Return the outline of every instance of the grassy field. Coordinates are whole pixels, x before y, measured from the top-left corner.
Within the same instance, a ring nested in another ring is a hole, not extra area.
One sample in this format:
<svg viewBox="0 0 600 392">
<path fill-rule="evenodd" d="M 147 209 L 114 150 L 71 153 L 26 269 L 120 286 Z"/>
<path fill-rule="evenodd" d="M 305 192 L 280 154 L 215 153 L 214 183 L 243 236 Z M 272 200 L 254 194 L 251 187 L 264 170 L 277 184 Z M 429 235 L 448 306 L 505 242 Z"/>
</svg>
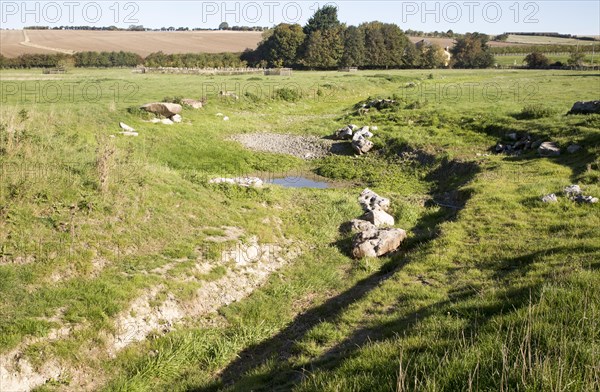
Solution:
<svg viewBox="0 0 600 392">
<path fill-rule="evenodd" d="M 296 72 L 290 77 L 131 74 L 129 70 L 74 70 L 64 75 L 43 75 L 38 71 L 1 71 L 0 146 L 2 177 L 0 195 L 0 374 L 0 390 L 7 374 L 23 376 L 38 391 L 237 391 L 260 390 L 337 391 L 591 391 L 600 389 L 600 210 L 597 205 L 578 205 L 561 196 L 556 204 L 542 204 L 540 197 L 577 182 L 588 195 L 600 196 L 600 116 L 564 116 L 575 101 L 600 99 L 600 75 L 591 72 L 471 70 L 324 72 Z M 364 156 L 332 156 L 308 162 L 288 155 L 251 152 L 226 139 L 233 134 L 265 132 L 325 136 L 349 122 L 376 126 L 375 151 Z M 349 257 L 350 236 L 340 232 L 340 225 L 360 215 L 357 196 L 366 186 L 391 199 L 396 225 L 410 234 L 398 253 L 382 258 L 357 261 Z M 280 188 L 241 189 L 207 183 L 209 177 L 258 172 L 314 172 L 342 185 L 325 190 Z M 512 132 L 529 132 L 534 138 L 555 141 L 563 148 L 574 142 L 583 147 L 578 153 L 543 159 L 532 152 L 519 156 L 493 155 L 489 149 Z M 183 124 L 150 124 L 135 106 L 175 96 L 209 99 L 203 110 L 183 109 Z M 276 250 L 277 266 L 254 276 L 252 270 L 222 257 L 222 252 L 253 241 Z M 393 97 L 401 103 L 397 108 L 359 116 L 352 106 L 369 97 Z M 547 109 L 540 118 L 521 119 L 520 112 L 533 103 Z M 140 132 L 137 138 L 117 135 L 121 120 Z M 236 91 L 240 100 L 218 98 L 219 90 Z M 229 289 L 243 292 L 238 301 L 220 297 Z M 221 304 L 215 313 L 202 310 L 209 303 Z M 142 330 L 147 339 L 134 339 Z"/>
<path fill-rule="evenodd" d="M 512 44 L 540 45 L 583 45 L 581 46 L 597 44 L 599 43 L 597 41 L 593 41 L 581 40 L 573 38 L 551 37 L 547 36 L 525 35 L 509 35 L 506 42 Z"/>
</svg>

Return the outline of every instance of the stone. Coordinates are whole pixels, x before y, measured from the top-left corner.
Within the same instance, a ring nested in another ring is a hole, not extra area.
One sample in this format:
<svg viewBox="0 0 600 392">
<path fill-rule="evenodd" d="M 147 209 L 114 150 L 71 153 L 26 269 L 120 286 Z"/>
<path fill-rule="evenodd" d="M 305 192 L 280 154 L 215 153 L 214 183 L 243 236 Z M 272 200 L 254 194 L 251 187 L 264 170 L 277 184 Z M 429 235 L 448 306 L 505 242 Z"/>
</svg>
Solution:
<svg viewBox="0 0 600 392">
<path fill-rule="evenodd" d="M 499 143 L 497 143 L 497 145 L 495 147 L 495 152 L 498 153 L 502 153 L 500 152 L 504 151 L 505 147 L 503 144 Z"/>
<path fill-rule="evenodd" d="M 360 155 L 361 155 L 368 152 L 369 151 L 373 148 L 373 144 L 371 141 L 364 138 L 360 138 L 360 139 L 352 141 L 352 146 L 355 151 Z"/>
<path fill-rule="evenodd" d="M 509 133 L 508 135 L 507 133 L 507 138 L 511 140 L 515 141 L 519 138 L 518 137 L 517 133 Z"/>
<path fill-rule="evenodd" d="M 167 125 L 171 125 L 175 123 L 170 119 L 168 118 L 164 118 L 166 119 L 161 119 L 160 123 Z"/>
<path fill-rule="evenodd" d="M 556 156 L 560 155 L 560 150 L 556 143 L 552 142 L 543 142 L 538 148 L 538 153 L 542 156 Z"/>
<path fill-rule="evenodd" d="M 567 152 L 571 154 L 572 154 L 580 150 L 581 148 L 581 146 L 576 144 L 572 144 L 567 147 Z"/>
<path fill-rule="evenodd" d="M 579 101 L 574 104 L 571 109 L 567 114 L 569 115 L 576 114 L 585 114 L 600 113 L 600 99 L 595 101 Z"/>
<path fill-rule="evenodd" d="M 359 203 L 364 211 L 367 212 L 375 210 L 381 210 L 388 211 L 390 204 L 390 200 L 386 198 L 380 196 L 368 188 L 365 188 L 361 193 L 358 199 Z"/>
<path fill-rule="evenodd" d="M 182 118 L 180 114 L 179 116 L 178 114 L 173 116 L 169 119 L 175 123 L 180 123 L 182 122 Z"/>
<path fill-rule="evenodd" d="M 219 184 L 223 183 L 241 186 L 244 187 L 260 187 L 263 185 L 263 181 L 257 177 L 237 177 L 235 178 L 219 178 L 211 179 L 208 183 L 215 184 Z"/>
<path fill-rule="evenodd" d="M 564 188 L 563 191 L 567 196 L 572 197 L 570 196 L 580 195 L 582 192 L 579 186 L 580 185 L 571 185 Z"/>
<path fill-rule="evenodd" d="M 360 219 L 354 219 L 344 224 L 343 231 L 348 232 L 359 233 L 357 232 L 376 231 L 377 227 L 372 223 L 366 220 Z"/>
<path fill-rule="evenodd" d="M 154 114 L 166 117 L 170 117 L 176 114 L 180 114 L 182 110 L 182 106 L 178 104 L 172 103 L 156 102 L 154 103 L 149 103 L 142 106 L 141 105 L 141 109 L 145 110 Z"/>
<path fill-rule="evenodd" d="M 576 202 L 581 203 L 587 203 L 591 204 L 598 203 L 599 199 L 595 197 L 589 196 L 585 196 L 580 194 L 576 196 L 572 199 Z"/>
<path fill-rule="evenodd" d="M 135 129 L 122 122 L 119 123 L 120 128 L 127 132 L 135 132 Z"/>
<path fill-rule="evenodd" d="M 186 98 L 187 99 L 182 99 L 181 102 L 185 105 L 189 106 L 194 109 L 200 109 L 202 108 L 204 104 L 201 100 L 197 100 Z"/>
<path fill-rule="evenodd" d="M 369 211 L 361 218 L 368 221 L 377 227 L 388 226 L 393 226 L 395 223 L 394 217 L 384 211 L 380 209 L 377 209 Z"/>
<path fill-rule="evenodd" d="M 137 137 L 139 135 L 138 132 L 132 131 L 123 131 L 118 133 L 125 136 L 132 136 Z"/>
<path fill-rule="evenodd" d="M 229 117 L 228 116 L 224 116 L 223 119 L 223 121 L 229 121 Z"/>
<path fill-rule="evenodd" d="M 407 236 L 405 230 L 394 228 L 388 228 L 372 231 L 372 230 L 356 234 L 353 240 L 352 256 L 358 259 L 368 257 L 379 257 L 394 251 L 398 248 Z"/>
<path fill-rule="evenodd" d="M 221 91 L 220 90 L 219 95 L 225 97 L 230 97 L 235 99 L 236 100 L 240 99 L 239 98 L 238 96 L 235 92 L 227 91 Z"/>
<path fill-rule="evenodd" d="M 557 196 L 554 194 L 550 194 L 543 196 L 541 200 L 545 203 L 553 203 L 558 202 Z"/>
<path fill-rule="evenodd" d="M 352 139 L 353 131 L 353 129 L 351 125 L 348 126 L 343 128 L 338 129 L 334 134 L 334 138 L 338 140 L 345 140 Z"/>
<path fill-rule="evenodd" d="M 362 138 L 370 138 L 374 135 L 369 131 L 369 127 L 367 126 L 366 126 L 355 132 L 352 138 L 353 141 L 357 141 L 361 139 Z"/>
</svg>

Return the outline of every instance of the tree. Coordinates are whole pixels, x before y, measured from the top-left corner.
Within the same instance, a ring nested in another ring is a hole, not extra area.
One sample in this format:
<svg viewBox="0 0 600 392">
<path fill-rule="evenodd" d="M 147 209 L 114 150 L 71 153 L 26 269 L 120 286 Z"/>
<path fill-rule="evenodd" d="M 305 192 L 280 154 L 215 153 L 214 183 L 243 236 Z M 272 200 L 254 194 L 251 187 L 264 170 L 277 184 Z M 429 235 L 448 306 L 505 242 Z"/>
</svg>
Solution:
<svg viewBox="0 0 600 392">
<path fill-rule="evenodd" d="M 452 61 L 455 67 L 462 68 L 489 68 L 494 62 L 494 57 L 487 44 L 489 37 L 484 34 L 475 32 L 466 34 L 462 37 L 457 39 L 455 46 L 451 49 L 452 57 Z"/>
<path fill-rule="evenodd" d="M 581 67 L 583 65 L 585 57 L 585 54 L 581 52 L 572 52 L 567 62 L 569 66 Z"/>
<path fill-rule="evenodd" d="M 364 31 L 354 26 L 349 26 L 344 33 L 344 48 L 341 60 L 339 65 L 346 67 L 358 67 L 363 65 L 365 54 L 365 40 Z"/>
<path fill-rule="evenodd" d="M 340 26 L 337 13 L 337 7 L 330 5 L 326 5 L 316 11 L 312 17 L 308 20 L 307 24 L 303 27 L 304 34 L 309 35 L 316 31 L 321 30 L 326 30 L 331 28 L 335 28 Z"/>
<path fill-rule="evenodd" d="M 227 30 L 229 29 L 229 25 L 228 23 L 224 21 L 225 22 L 220 23 L 219 27 L 217 28 L 220 30 Z"/>
<path fill-rule="evenodd" d="M 342 32 L 342 26 L 337 27 L 324 30 L 315 30 L 307 39 L 304 55 L 302 59 L 303 64 L 311 68 L 331 69 L 337 67 L 343 54 L 344 46 Z"/>
<path fill-rule="evenodd" d="M 447 58 L 445 52 L 439 45 L 433 44 L 423 45 L 419 48 L 419 65 L 423 68 L 431 69 L 432 68 L 440 68 L 446 65 Z"/>
<path fill-rule="evenodd" d="M 535 51 L 527 55 L 523 61 L 526 63 L 528 68 L 543 68 L 548 67 L 550 61 L 543 53 Z"/>
<path fill-rule="evenodd" d="M 292 25 L 283 23 L 278 25 L 268 33 L 264 34 L 264 38 L 257 48 L 257 57 L 267 62 L 268 66 L 278 67 L 287 66 L 291 66 L 295 64 L 298 56 L 298 52 L 305 39 L 305 35 L 300 25 L 294 24 Z"/>
</svg>

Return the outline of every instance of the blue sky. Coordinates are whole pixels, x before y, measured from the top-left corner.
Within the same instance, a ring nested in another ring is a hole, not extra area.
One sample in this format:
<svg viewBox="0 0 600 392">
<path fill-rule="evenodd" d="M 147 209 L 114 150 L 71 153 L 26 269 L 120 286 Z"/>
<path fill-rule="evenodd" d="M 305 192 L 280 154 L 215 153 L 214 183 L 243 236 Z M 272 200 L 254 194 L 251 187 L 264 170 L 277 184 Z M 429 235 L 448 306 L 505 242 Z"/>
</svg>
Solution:
<svg viewBox="0 0 600 392">
<path fill-rule="evenodd" d="M 557 32 L 584 35 L 600 35 L 600 0 L 582 1 L 429 1 L 315 1 L 140 1 L 73 1 L 19 1 L 1 0 L 0 5 L 0 22 L 2 28 L 18 28 L 31 25 L 59 26 L 64 25 L 127 26 L 131 24 L 141 24 L 147 27 L 156 28 L 174 26 L 215 28 L 224 20 L 231 25 L 268 26 L 283 22 L 304 24 L 317 8 L 331 3 L 338 7 L 340 21 L 356 25 L 366 21 L 376 20 L 398 24 L 401 28 L 428 31 L 446 31 L 450 29 L 456 32 L 478 31 L 493 34 L 511 31 Z"/>
</svg>

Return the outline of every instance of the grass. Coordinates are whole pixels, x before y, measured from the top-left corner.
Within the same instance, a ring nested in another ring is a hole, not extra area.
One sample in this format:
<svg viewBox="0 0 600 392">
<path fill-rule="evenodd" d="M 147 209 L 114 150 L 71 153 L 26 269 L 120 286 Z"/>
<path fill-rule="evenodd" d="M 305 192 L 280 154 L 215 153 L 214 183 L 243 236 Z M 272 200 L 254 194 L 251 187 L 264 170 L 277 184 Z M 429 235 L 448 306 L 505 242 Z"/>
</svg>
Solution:
<svg viewBox="0 0 600 392">
<path fill-rule="evenodd" d="M 546 205 L 538 198 L 578 182 L 587 194 L 600 195 L 600 116 L 564 116 L 575 101 L 598 99 L 600 77 L 592 72 L 469 70 L 364 72 L 297 72 L 291 77 L 214 77 L 132 74 L 124 70 L 75 70 L 63 80 L 21 80 L 42 77 L 33 71 L 2 71 L 2 86 L 35 93 L 7 95 L 1 109 L 3 178 L 0 199 L 0 234 L 3 256 L 0 266 L 0 356 L 36 337 L 24 353 L 37 367 L 53 357 L 78 369 L 97 369 L 93 389 L 109 391 L 386 390 L 407 391 L 490 390 L 589 391 L 600 388 L 598 320 L 600 311 L 598 232 L 600 213 L 596 205 L 577 205 L 560 196 L 558 203 Z M 135 299 L 155 286 L 165 287 L 152 305 L 159 306 L 169 292 L 181 301 L 200 301 L 195 290 L 226 275 L 233 266 L 220 262 L 219 250 L 235 246 L 234 240 L 215 247 L 204 239 L 225 234 L 224 226 L 243 228 L 243 240 L 255 235 L 263 242 L 300 248 L 303 252 L 245 299 L 221 308 L 217 314 L 180 321 L 170 333 L 157 332 L 111 357 L 105 352 L 116 318 Z M 375 151 L 363 157 L 333 156 L 310 162 L 278 154 L 253 153 L 226 139 L 229 135 L 262 131 L 326 136 L 346 123 L 377 125 Z M 366 185 L 390 199 L 397 225 L 411 233 L 396 255 L 358 262 L 349 258 L 350 237 L 339 232 L 340 224 L 361 215 L 356 196 Z M 261 171 L 287 171 L 311 170 L 348 186 L 323 190 L 278 188 L 242 189 L 206 184 L 209 177 Z M 534 152 L 518 156 L 489 155 L 489 149 L 511 132 L 528 133 L 564 147 L 574 142 L 583 146 L 579 153 L 539 159 Z M 204 110 L 184 109 L 184 123 L 171 126 L 147 123 L 140 114 L 127 108 L 166 97 L 209 98 Z M 91 82 L 103 92 L 99 99 L 44 99 L 41 92 L 73 81 L 77 95 Z M 401 105 L 360 115 L 352 108 L 367 97 L 394 97 Z M 81 388 L 76 379 L 66 376 L 37 388 L 44 391 Z M 63 339 L 46 339 L 51 329 L 69 325 L 75 331 Z M 116 135 L 121 120 L 140 132 L 138 139 Z M 219 90 L 235 91 L 240 100 L 219 99 Z M 210 270 L 197 272 L 198 260 L 209 260 Z"/>
</svg>

